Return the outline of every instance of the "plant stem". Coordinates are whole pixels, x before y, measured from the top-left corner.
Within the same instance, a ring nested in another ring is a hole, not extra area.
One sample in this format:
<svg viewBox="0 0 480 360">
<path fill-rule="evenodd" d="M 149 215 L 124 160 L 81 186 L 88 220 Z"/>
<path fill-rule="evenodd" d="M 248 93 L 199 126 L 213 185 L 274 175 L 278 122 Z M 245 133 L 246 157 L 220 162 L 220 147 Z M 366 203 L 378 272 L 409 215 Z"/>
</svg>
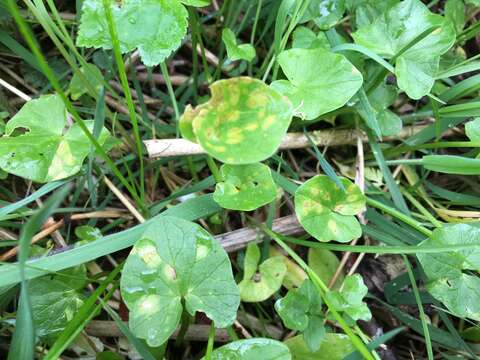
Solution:
<svg viewBox="0 0 480 360">
<path fill-rule="evenodd" d="M 217 166 L 213 158 L 209 155 L 206 156 L 206 161 L 209 168 L 216 182 L 218 183 L 223 181 L 223 179 Z"/>
<path fill-rule="evenodd" d="M 175 347 L 178 347 L 183 344 L 185 336 L 186 333 L 190 324 L 191 318 L 189 314 L 185 309 L 185 302 L 183 298 L 181 301 L 183 310 L 181 318 L 181 323 L 177 338 L 175 342 Z"/>
<path fill-rule="evenodd" d="M 210 328 L 208 340 L 206 353 L 205 358 L 206 360 L 210 360 L 213 349 L 215 336 L 215 328 L 213 320 Z"/>
<path fill-rule="evenodd" d="M 174 90 L 171 81 L 167 67 L 164 61 L 160 65 L 161 71 L 166 83 L 167 88 L 174 110 L 176 127 L 177 137 L 179 136 L 179 128 L 178 123 L 180 116 L 177 102 Z"/>
<path fill-rule="evenodd" d="M 397 210 L 386 205 L 378 201 L 368 198 L 366 199 L 367 205 L 374 207 L 394 217 L 416 229 L 418 231 L 427 236 L 431 236 L 432 232 L 426 228 L 420 223 L 409 216 L 406 215 Z"/>
</svg>

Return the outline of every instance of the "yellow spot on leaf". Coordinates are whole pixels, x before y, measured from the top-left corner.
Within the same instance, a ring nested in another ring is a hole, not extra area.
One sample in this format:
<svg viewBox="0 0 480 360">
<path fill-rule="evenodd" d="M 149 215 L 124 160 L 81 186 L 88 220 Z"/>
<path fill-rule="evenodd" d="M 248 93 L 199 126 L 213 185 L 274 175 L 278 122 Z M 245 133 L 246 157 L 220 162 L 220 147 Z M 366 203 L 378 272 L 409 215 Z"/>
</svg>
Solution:
<svg viewBox="0 0 480 360">
<path fill-rule="evenodd" d="M 264 129 L 264 130 L 269 128 L 273 125 L 275 121 L 275 117 L 272 115 L 271 115 L 267 117 L 262 124 L 262 129 Z"/>
</svg>

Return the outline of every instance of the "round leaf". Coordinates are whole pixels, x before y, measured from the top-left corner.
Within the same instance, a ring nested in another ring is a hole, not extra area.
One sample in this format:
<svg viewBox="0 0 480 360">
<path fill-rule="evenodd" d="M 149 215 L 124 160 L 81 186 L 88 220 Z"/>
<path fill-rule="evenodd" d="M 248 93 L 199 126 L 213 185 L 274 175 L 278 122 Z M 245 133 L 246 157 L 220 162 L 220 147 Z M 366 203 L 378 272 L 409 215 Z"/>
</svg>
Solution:
<svg viewBox="0 0 480 360">
<path fill-rule="evenodd" d="M 295 206 L 296 214 L 301 224 L 307 232 L 318 240 L 324 242 L 335 240 L 341 242 L 347 242 L 361 236 L 361 227 L 354 215 L 361 213 L 365 206 L 365 197 L 358 187 L 345 178 L 340 178 L 346 190 L 346 191 L 341 190 L 327 175 L 317 175 L 298 188 L 295 194 Z"/>
<path fill-rule="evenodd" d="M 286 95 L 292 102 L 295 109 L 303 114 L 306 120 L 311 120 L 343 106 L 361 87 L 363 80 L 361 73 L 341 54 L 335 54 L 322 48 L 306 49 L 297 48 L 284 51 L 278 56 L 278 61 L 288 80 L 279 80 L 272 83 L 271 87 Z"/>
<path fill-rule="evenodd" d="M 228 58 L 233 61 L 242 59 L 247 61 L 251 61 L 255 56 L 255 48 L 250 44 L 240 44 L 242 45 L 237 44 L 237 40 L 233 31 L 229 28 L 225 28 L 222 33 L 222 40 L 226 46 Z"/>
<path fill-rule="evenodd" d="M 61 98 L 55 95 L 49 95 L 27 102 L 15 116 L 7 123 L 4 136 L 0 138 L 0 168 L 9 173 L 38 182 L 47 182 L 62 179 L 73 175 L 79 171 L 85 158 L 91 152 L 91 143 L 77 124 L 73 125 L 64 133 L 67 117 L 66 110 Z M 100 144 L 104 144 L 109 135 L 108 131 L 103 129 L 98 140 Z M 93 131 L 93 121 L 83 121 L 89 130 Z"/>
<path fill-rule="evenodd" d="M 129 326 L 136 336 L 147 340 L 148 345 L 156 347 L 165 342 L 178 325 L 182 311 L 182 298 L 185 304 L 185 309 L 193 316 L 197 311 L 204 312 L 219 327 L 225 327 L 234 322 L 239 304 L 238 290 L 234 281 L 228 255 L 217 241 L 197 224 L 176 218 L 162 216 L 155 220 L 133 247 L 122 272 L 121 285 L 122 296 L 130 312 Z"/>
<path fill-rule="evenodd" d="M 302 336 L 296 336 L 285 341 L 285 343 L 291 351 L 292 357 L 293 360 L 343 360 L 346 356 L 355 351 L 355 348 L 346 334 L 327 333 L 319 349 L 315 352 L 311 352 L 307 346 Z"/>
<path fill-rule="evenodd" d="M 257 359 L 266 360 L 291 360 L 290 351 L 286 345 L 278 341 L 265 338 L 253 338 L 249 339 L 235 341 L 214 350 L 211 355 L 211 360 L 259 360 Z M 205 356 L 202 360 L 206 360 Z"/>
<path fill-rule="evenodd" d="M 468 274 L 468 270 L 477 271 L 480 267 L 480 251 L 477 247 L 470 249 L 438 253 L 418 253 L 417 256 L 428 279 L 427 289 L 431 295 L 440 301 L 454 314 L 459 317 L 480 320 L 480 304 L 478 300 L 480 296 L 480 279 L 475 275 Z M 466 224 L 445 225 L 444 227 L 435 229 L 431 237 L 420 244 L 420 246 L 438 246 L 468 244 L 480 244 L 480 223 Z"/>
<path fill-rule="evenodd" d="M 221 167 L 221 175 L 224 181 L 217 184 L 213 198 L 222 207 L 228 209 L 246 211 L 250 211 L 273 201 L 276 197 L 276 186 L 271 175 L 271 171 L 269 167 L 259 163 L 246 165 L 230 165 L 226 164 Z"/>
<path fill-rule="evenodd" d="M 148 66 L 158 65 L 166 59 L 172 52 L 178 48 L 187 31 L 187 9 L 177 0 L 123 0 L 120 5 L 115 1 L 111 1 L 111 9 L 119 40 L 122 53 L 126 53 L 137 48 L 144 64 Z M 77 41 L 77 46 L 111 49 L 112 43 L 102 1 L 94 0 L 84 0 Z"/>
<path fill-rule="evenodd" d="M 340 262 L 336 255 L 332 252 L 328 250 L 324 249 L 313 248 L 309 248 L 308 253 L 308 264 L 312 269 L 320 278 L 324 283 L 328 284 L 333 277 L 340 263 Z M 333 287 L 333 289 L 339 288 L 343 282 L 344 276 L 343 270 L 339 275 Z"/>
<path fill-rule="evenodd" d="M 243 279 L 238 286 L 239 287 L 241 300 L 245 302 L 260 302 L 265 300 L 279 290 L 286 272 L 286 267 L 282 257 L 280 256 L 271 257 L 258 266 L 260 259 L 260 251 L 257 245 L 253 243 L 250 243 L 247 248 L 244 266 L 244 275 Z"/>
<path fill-rule="evenodd" d="M 212 96 L 210 101 L 195 108 L 187 107 L 182 119 L 182 135 L 188 138 L 194 134 L 198 143 L 204 148 L 207 153 L 223 162 L 230 164 L 249 164 L 267 159 L 276 152 L 290 124 L 292 117 L 292 106 L 290 101 L 274 90 L 270 88 L 261 81 L 246 77 L 239 77 L 226 80 L 220 80 L 211 85 Z"/>
</svg>

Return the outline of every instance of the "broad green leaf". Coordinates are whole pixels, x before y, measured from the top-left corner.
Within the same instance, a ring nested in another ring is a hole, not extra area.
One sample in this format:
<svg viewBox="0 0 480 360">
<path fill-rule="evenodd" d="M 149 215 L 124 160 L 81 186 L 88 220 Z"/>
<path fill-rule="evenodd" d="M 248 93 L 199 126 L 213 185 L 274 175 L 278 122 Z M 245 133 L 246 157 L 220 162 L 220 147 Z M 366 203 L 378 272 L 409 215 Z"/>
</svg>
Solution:
<svg viewBox="0 0 480 360">
<path fill-rule="evenodd" d="M 332 252 L 328 250 L 324 249 L 313 248 L 309 248 L 308 253 L 308 264 L 311 269 L 316 273 L 325 284 L 329 284 L 335 273 L 340 263 L 338 257 Z M 343 270 L 337 278 L 333 289 L 338 289 L 343 282 L 344 276 Z"/>
<path fill-rule="evenodd" d="M 239 45 L 235 36 L 234 32 L 228 28 L 224 28 L 222 35 L 222 40 L 226 47 L 228 58 L 233 61 L 239 60 L 244 59 L 242 60 L 250 61 L 256 56 L 255 49 L 251 44 L 243 44 Z"/>
<path fill-rule="evenodd" d="M 212 0 L 181 0 L 179 1 L 185 5 L 189 6 L 202 7 L 210 5 L 211 1 Z"/>
<path fill-rule="evenodd" d="M 317 175 L 307 181 L 301 186 L 297 190 L 295 194 L 295 207 L 297 218 L 306 231 L 318 240 L 324 242 L 335 240 L 341 242 L 347 242 L 361 236 L 361 227 L 354 215 L 359 214 L 365 207 L 365 197 L 357 186 L 353 184 L 346 178 L 340 178 L 345 187 L 346 191 L 342 191 L 327 175 Z"/>
<path fill-rule="evenodd" d="M 292 48 L 299 48 L 310 49 L 319 48 L 330 49 L 330 45 L 326 36 L 322 31 L 317 34 L 312 30 L 304 26 L 298 26 L 294 31 L 292 35 Z"/>
<path fill-rule="evenodd" d="M 455 30 L 451 22 L 439 15 L 431 13 L 426 5 L 419 0 L 406 0 L 388 7 L 373 23 L 362 27 L 352 35 L 356 43 L 369 49 L 386 58 L 391 58 L 397 56 L 395 73 L 399 87 L 406 92 L 408 96 L 414 99 L 418 99 L 429 93 L 434 83 L 434 79 L 439 67 L 439 59 L 453 44 L 455 40 Z M 432 31 L 425 37 L 418 42 L 418 37 L 427 31 Z"/>
<path fill-rule="evenodd" d="M 363 80 L 361 73 L 341 54 L 336 54 L 322 48 L 308 49 L 297 48 L 284 51 L 278 56 L 278 61 L 288 80 L 279 80 L 272 83 L 271 87 L 286 95 L 291 100 L 296 110 L 303 114 L 306 120 L 312 120 L 326 113 L 342 107 L 357 91 L 361 87 Z"/>
<path fill-rule="evenodd" d="M 47 341 L 51 341 L 62 331 L 78 310 L 83 305 L 84 297 L 80 291 L 85 285 L 86 269 L 82 266 L 62 271 L 57 275 L 47 276 L 32 280 L 29 284 L 30 299 L 32 307 L 36 336 L 40 337 Z"/>
<path fill-rule="evenodd" d="M 282 257 L 286 267 L 286 273 L 282 283 L 283 286 L 289 290 L 295 288 L 299 287 L 308 277 L 305 271 L 295 262 L 286 256 L 284 254 L 280 249 L 274 246 L 270 246 L 269 253 L 270 257 L 278 256 Z"/>
<path fill-rule="evenodd" d="M 431 237 L 420 244 L 421 247 L 466 244 L 478 244 L 479 248 L 439 253 L 418 253 L 417 256 L 428 280 L 426 287 L 430 294 L 444 304 L 450 312 L 461 318 L 470 318 L 476 320 L 480 320 L 480 280 L 476 273 L 480 267 L 480 227 L 479 223 L 466 224 L 444 225 L 444 227 L 435 229 Z"/>
<path fill-rule="evenodd" d="M 399 0 L 347 0 L 346 5 L 350 12 L 355 13 L 355 23 L 357 28 L 361 28 L 374 22 L 384 12 L 390 7 L 399 2 Z"/>
<path fill-rule="evenodd" d="M 291 351 L 292 357 L 293 360 L 342 360 L 349 354 L 355 351 L 355 347 L 351 342 L 347 335 L 334 333 L 327 333 L 321 347 L 315 352 L 310 351 L 304 341 L 302 336 L 296 336 L 285 341 L 285 343 Z"/>
<path fill-rule="evenodd" d="M 301 22 L 305 22 L 313 20 L 316 25 L 322 30 L 327 30 L 334 26 L 342 17 L 345 10 L 345 0 L 311 0 L 308 8 Z"/>
<path fill-rule="evenodd" d="M 102 73 L 96 65 L 92 64 L 87 64 L 87 66 L 80 68 L 80 72 L 84 75 L 86 81 L 93 86 L 93 87 L 98 93 L 103 85 L 102 81 L 103 77 Z M 78 100 L 80 97 L 88 92 L 87 87 L 82 78 L 78 73 L 74 73 L 71 80 L 69 88 L 70 93 L 73 100 Z"/>
<path fill-rule="evenodd" d="M 480 175 L 480 159 L 469 158 L 461 156 L 449 155 L 427 155 L 422 158 L 422 164 L 426 169 L 431 170 L 437 172 L 450 174 L 473 175 Z"/>
<path fill-rule="evenodd" d="M 124 0 L 120 2 L 111 1 L 111 9 L 119 40 L 122 53 L 126 53 L 137 48 L 144 64 L 148 66 L 158 65 L 162 62 L 175 50 L 180 46 L 182 40 L 186 34 L 188 24 L 187 20 L 188 12 L 179 0 Z M 77 39 L 77 46 L 111 49 L 112 43 L 102 1 L 96 0 L 84 0 Z"/>
<path fill-rule="evenodd" d="M 67 119 L 66 109 L 60 97 L 53 95 L 47 95 L 26 103 L 21 109 L 6 125 L 5 135 L 0 138 L 0 168 L 9 173 L 38 182 L 48 182 L 65 178 L 73 175 L 79 171 L 85 158 L 91 152 L 91 143 L 77 124 L 72 125 L 68 130 L 64 131 Z M 100 144 L 104 144 L 110 134 L 104 128 L 98 140 Z M 94 121 L 83 121 L 91 132 L 93 129 Z"/>
<path fill-rule="evenodd" d="M 319 349 L 325 335 L 324 319 L 322 309 L 322 304 L 320 296 L 313 283 L 309 280 L 305 280 L 299 288 L 289 290 L 286 296 L 280 299 L 275 302 L 275 309 L 280 316 L 285 326 L 290 329 L 302 332 L 304 340 L 310 350 L 314 352 Z"/>
<path fill-rule="evenodd" d="M 219 327 L 225 327 L 233 323 L 239 303 L 238 289 L 234 281 L 228 256 L 219 243 L 208 233 L 196 224 L 177 218 L 163 216 L 155 219 L 155 226 L 149 226 L 137 242 L 128 257 L 122 272 L 121 283 L 122 297 L 130 311 L 129 327 L 137 337 L 145 339 L 150 346 L 157 347 L 164 343 L 173 332 L 179 323 L 182 312 L 182 303 L 186 304 L 184 309 L 193 316 L 198 311 L 203 312 Z"/>
<path fill-rule="evenodd" d="M 228 209 L 246 211 L 254 210 L 275 200 L 277 193 L 277 189 L 269 167 L 259 163 L 244 165 L 232 165 L 224 164 L 220 169 L 223 182 L 217 183 L 214 194 L 214 200 L 222 207 Z"/>
<path fill-rule="evenodd" d="M 445 13 L 445 17 L 449 19 L 454 25 L 457 33 L 460 33 L 463 29 L 465 25 L 466 19 L 466 12 L 465 5 L 463 0 L 447 0 L 444 6 Z"/>
<path fill-rule="evenodd" d="M 194 135 L 196 140 L 204 149 L 207 153 L 223 162 L 230 164 L 249 164 L 265 160 L 276 152 L 291 122 L 293 110 L 292 105 L 288 99 L 259 80 L 247 77 L 239 77 L 230 79 L 217 81 L 210 87 L 212 95 L 210 101 L 195 108 L 187 107 L 184 114 L 180 120 L 182 135 L 191 141 Z"/>
<path fill-rule="evenodd" d="M 326 293 L 327 298 L 328 298 L 333 306 L 337 311 L 342 312 L 354 321 L 361 320 L 367 321 L 371 320 L 371 313 L 367 305 L 363 301 L 363 299 L 368 292 L 368 290 L 364 283 L 361 275 L 357 274 L 351 276 L 347 276 L 344 281 L 342 289 Z"/>
<path fill-rule="evenodd" d="M 270 257 L 259 265 L 261 255 L 258 246 L 254 243 L 250 243 L 247 247 L 244 264 L 244 273 L 243 280 L 238 284 L 241 300 L 245 302 L 260 302 L 267 299 L 280 289 L 284 277 L 286 272 L 286 267 L 281 256 Z"/>
<path fill-rule="evenodd" d="M 249 339 L 235 341 L 216 349 L 212 352 L 210 360 L 287 360 L 291 360 L 291 357 L 289 349 L 285 344 L 275 340 L 264 338 L 253 338 Z M 202 360 L 206 360 L 205 356 Z"/>
<path fill-rule="evenodd" d="M 468 138 L 473 142 L 480 142 L 480 118 L 475 118 L 474 120 L 470 121 L 465 124 L 465 131 Z"/>
<path fill-rule="evenodd" d="M 374 90 L 369 97 L 369 101 L 373 112 L 375 112 L 376 118 L 380 126 L 380 129 L 383 136 L 391 136 L 396 134 L 401 131 L 403 125 L 400 117 L 388 109 L 394 102 L 397 96 L 397 92 L 394 86 L 385 84 L 383 83 Z M 363 108 L 359 106 L 358 110 L 364 117 L 367 116 Z"/>
</svg>

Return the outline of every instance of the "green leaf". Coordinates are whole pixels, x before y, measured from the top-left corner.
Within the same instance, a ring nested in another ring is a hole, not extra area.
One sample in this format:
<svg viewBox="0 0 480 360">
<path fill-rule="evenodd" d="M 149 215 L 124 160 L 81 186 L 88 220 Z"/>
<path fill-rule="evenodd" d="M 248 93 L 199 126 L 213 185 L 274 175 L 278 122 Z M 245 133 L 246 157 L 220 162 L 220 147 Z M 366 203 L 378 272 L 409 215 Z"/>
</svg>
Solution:
<svg viewBox="0 0 480 360">
<path fill-rule="evenodd" d="M 194 140 L 202 146 L 207 153 L 221 161 L 230 164 L 248 164 L 265 160 L 276 152 L 291 122 L 293 110 L 292 105 L 288 99 L 259 80 L 247 77 L 238 77 L 230 79 L 217 81 L 210 87 L 212 95 L 210 101 L 195 108 L 187 107 L 184 114 L 180 120 L 182 135 L 189 140 Z"/>
<path fill-rule="evenodd" d="M 312 30 L 307 27 L 303 26 L 298 26 L 294 31 L 292 35 L 292 48 L 299 48 L 310 49 L 319 48 L 330 49 L 330 45 L 324 31 L 317 34 Z"/>
<path fill-rule="evenodd" d="M 32 280 L 29 284 L 29 290 L 33 313 L 36 335 L 48 341 L 53 340 L 66 326 L 83 304 L 84 297 L 80 292 L 86 283 L 85 278 L 87 273 L 83 265 L 78 267 L 66 270 L 56 275 L 47 276 Z"/>
<path fill-rule="evenodd" d="M 399 133 L 401 131 L 403 124 L 401 118 L 393 112 L 388 109 L 394 102 L 397 96 L 397 92 L 394 86 L 383 83 L 378 86 L 372 92 L 368 98 L 372 109 L 375 114 L 380 127 L 381 133 L 384 136 L 392 136 Z M 358 110 L 362 117 L 367 117 L 366 111 L 362 107 L 358 107 Z"/>
<path fill-rule="evenodd" d="M 317 175 L 306 182 L 298 188 L 295 194 L 295 211 L 300 223 L 310 235 L 323 242 L 334 240 L 341 242 L 347 242 L 361 236 L 361 227 L 354 215 L 361 213 L 365 207 L 365 197 L 358 187 L 345 178 L 340 178 L 347 192 L 342 191 L 335 183 L 335 182 L 325 175 Z"/>
<path fill-rule="evenodd" d="M 327 30 L 336 25 L 337 23 L 342 17 L 345 10 L 345 0 L 311 0 L 310 3 L 302 20 L 302 22 L 305 22 L 313 20 L 316 25 L 322 30 Z"/>
<path fill-rule="evenodd" d="M 465 124 L 465 131 L 468 138 L 473 142 L 480 142 L 480 118 L 475 118 L 474 120 L 470 121 Z"/>
<path fill-rule="evenodd" d="M 278 56 L 278 61 L 288 80 L 279 80 L 272 83 L 271 87 L 286 95 L 291 101 L 296 109 L 303 114 L 306 120 L 312 120 L 326 113 L 342 107 L 357 91 L 361 87 L 363 80 L 361 73 L 341 54 L 336 54 L 322 48 L 308 49 L 297 48 L 284 51 Z"/>
<path fill-rule="evenodd" d="M 265 338 L 252 338 L 248 339 L 235 341 L 214 350 L 211 355 L 210 360 L 255 360 L 259 359 L 264 360 L 291 360 L 290 351 L 286 345 L 278 341 Z M 205 357 L 201 360 L 207 360 Z"/>
<path fill-rule="evenodd" d="M 188 13 L 184 6 L 177 0 L 123 0 L 120 4 L 115 1 L 111 1 L 111 8 L 120 43 L 121 53 L 126 53 L 137 48 L 144 64 L 148 66 L 158 65 L 162 62 L 175 50 L 180 46 L 182 40 L 186 34 L 188 24 L 187 19 Z M 112 42 L 102 2 L 97 0 L 84 0 L 77 39 L 77 46 L 112 49 Z"/>
<path fill-rule="evenodd" d="M 258 266 L 261 255 L 258 246 L 254 243 L 250 243 L 247 247 L 244 264 L 244 273 L 243 280 L 238 284 L 241 300 L 245 302 L 260 302 L 267 299 L 280 289 L 284 277 L 286 273 L 286 267 L 282 257 L 278 256 L 270 257 Z"/>
<path fill-rule="evenodd" d="M 222 207 L 228 209 L 246 211 L 254 210 L 275 200 L 277 193 L 277 189 L 269 167 L 259 163 L 244 165 L 231 165 L 225 164 L 220 169 L 223 182 L 217 183 L 214 194 L 214 200 Z"/>
<path fill-rule="evenodd" d="M 461 32 L 465 26 L 466 18 L 466 11 L 464 1 L 460 0 L 447 0 L 444 7 L 445 13 L 445 17 L 451 21 L 455 26 L 457 34 Z"/>
<path fill-rule="evenodd" d="M 480 280 L 476 274 L 480 266 L 480 247 L 443 253 L 418 253 L 417 257 L 428 279 L 427 289 L 431 295 L 443 303 L 449 311 L 459 317 L 480 320 L 480 304 L 478 300 L 480 296 Z M 421 243 L 419 247 L 465 244 L 480 244 L 480 223 L 464 224 L 444 225 L 444 227 L 435 229 L 431 237 Z"/>
<path fill-rule="evenodd" d="M 256 56 L 255 49 L 251 44 L 240 44 L 242 45 L 237 44 L 237 40 L 233 31 L 228 28 L 224 28 L 222 35 L 222 40 L 226 47 L 228 58 L 233 61 L 239 60 L 244 59 L 242 60 L 250 61 Z"/>
<path fill-rule="evenodd" d="M 286 346 L 287 345 L 291 352 L 293 360 L 343 360 L 345 356 L 346 356 L 356 350 L 346 334 L 327 333 L 321 347 L 315 352 L 310 351 L 304 341 L 302 336 L 296 336 L 285 341 Z"/>
<path fill-rule="evenodd" d="M 71 98 L 74 100 L 78 100 L 80 97 L 88 92 L 87 85 L 84 81 L 92 85 L 97 93 L 99 92 L 103 85 L 102 80 L 103 76 L 100 70 L 96 65 L 92 64 L 86 64 L 86 66 L 80 68 L 80 72 L 85 76 L 85 80 L 77 73 L 73 75 L 69 86 L 69 90 L 71 94 Z"/>
<path fill-rule="evenodd" d="M 53 95 L 49 95 L 27 102 L 15 116 L 7 123 L 5 135 L 0 138 L 0 168 L 9 173 L 38 182 L 48 182 L 65 178 L 73 175 L 79 171 L 86 156 L 90 153 L 91 147 L 90 142 L 78 125 L 74 124 L 65 132 L 67 117 L 66 109 L 60 97 Z M 103 145 L 109 136 L 108 130 L 103 129 L 98 141 Z M 84 121 L 90 131 L 93 131 L 94 121 Z"/>
<path fill-rule="evenodd" d="M 414 99 L 418 99 L 429 93 L 434 83 L 434 79 L 439 67 L 439 60 L 441 55 L 448 51 L 455 41 L 455 30 L 450 21 L 439 15 L 431 13 L 426 5 L 419 0 L 406 0 L 391 6 L 372 23 L 361 28 L 352 34 L 356 43 L 372 50 L 385 58 L 397 58 L 395 73 L 399 87 L 406 92 L 408 96 Z M 427 36 L 418 41 L 422 34 L 431 31 Z"/>
<path fill-rule="evenodd" d="M 334 253 L 330 251 L 325 249 L 313 248 L 309 248 L 308 253 L 308 264 L 311 269 L 316 273 L 325 284 L 329 284 L 335 273 L 340 263 L 338 257 Z M 344 275 L 343 271 L 341 271 L 332 289 L 338 289 L 341 285 L 343 283 Z"/>
<path fill-rule="evenodd" d="M 422 158 L 422 164 L 426 169 L 431 170 L 437 172 L 450 174 L 473 175 L 480 175 L 480 159 L 466 158 L 468 157 L 449 155 L 427 155 Z"/>
<path fill-rule="evenodd" d="M 129 327 L 135 335 L 146 340 L 149 345 L 155 347 L 159 346 L 167 340 L 179 323 L 183 309 L 182 301 L 185 305 L 185 310 L 193 316 L 197 311 L 204 312 L 219 328 L 231 325 L 235 319 L 239 301 L 238 289 L 234 281 L 228 256 L 219 243 L 209 234 L 196 224 L 176 218 L 164 216 L 156 219 L 156 226 L 148 228 L 134 246 L 126 261 L 121 278 L 121 288 L 122 296 L 130 312 Z M 152 323 L 156 324 L 153 328 Z"/>
<path fill-rule="evenodd" d="M 325 335 L 324 319 L 322 309 L 322 304 L 321 299 L 313 283 L 309 280 L 305 280 L 299 288 L 289 290 L 286 296 L 276 301 L 275 306 L 276 311 L 280 316 L 285 326 L 290 329 L 299 331 L 303 333 L 304 340 L 310 350 L 314 352 L 319 349 Z"/>
<path fill-rule="evenodd" d="M 347 7 L 349 7 L 351 11 L 355 13 L 355 19 L 356 27 L 359 28 L 363 27 L 372 23 L 378 18 L 390 7 L 399 2 L 399 0 L 347 0 Z"/>
<path fill-rule="evenodd" d="M 179 1 L 185 5 L 189 6 L 202 7 L 210 5 L 211 1 L 212 0 L 181 0 Z"/>
<path fill-rule="evenodd" d="M 371 313 L 367 305 L 363 301 L 363 299 L 368 292 L 368 289 L 363 282 L 362 276 L 358 274 L 354 274 L 345 278 L 342 289 L 335 291 L 331 291 L 325 294 L 336 310 L 345 314 L 354 321 L 361 320 L 367 321 L 371 320 Z"/>
</svg>

